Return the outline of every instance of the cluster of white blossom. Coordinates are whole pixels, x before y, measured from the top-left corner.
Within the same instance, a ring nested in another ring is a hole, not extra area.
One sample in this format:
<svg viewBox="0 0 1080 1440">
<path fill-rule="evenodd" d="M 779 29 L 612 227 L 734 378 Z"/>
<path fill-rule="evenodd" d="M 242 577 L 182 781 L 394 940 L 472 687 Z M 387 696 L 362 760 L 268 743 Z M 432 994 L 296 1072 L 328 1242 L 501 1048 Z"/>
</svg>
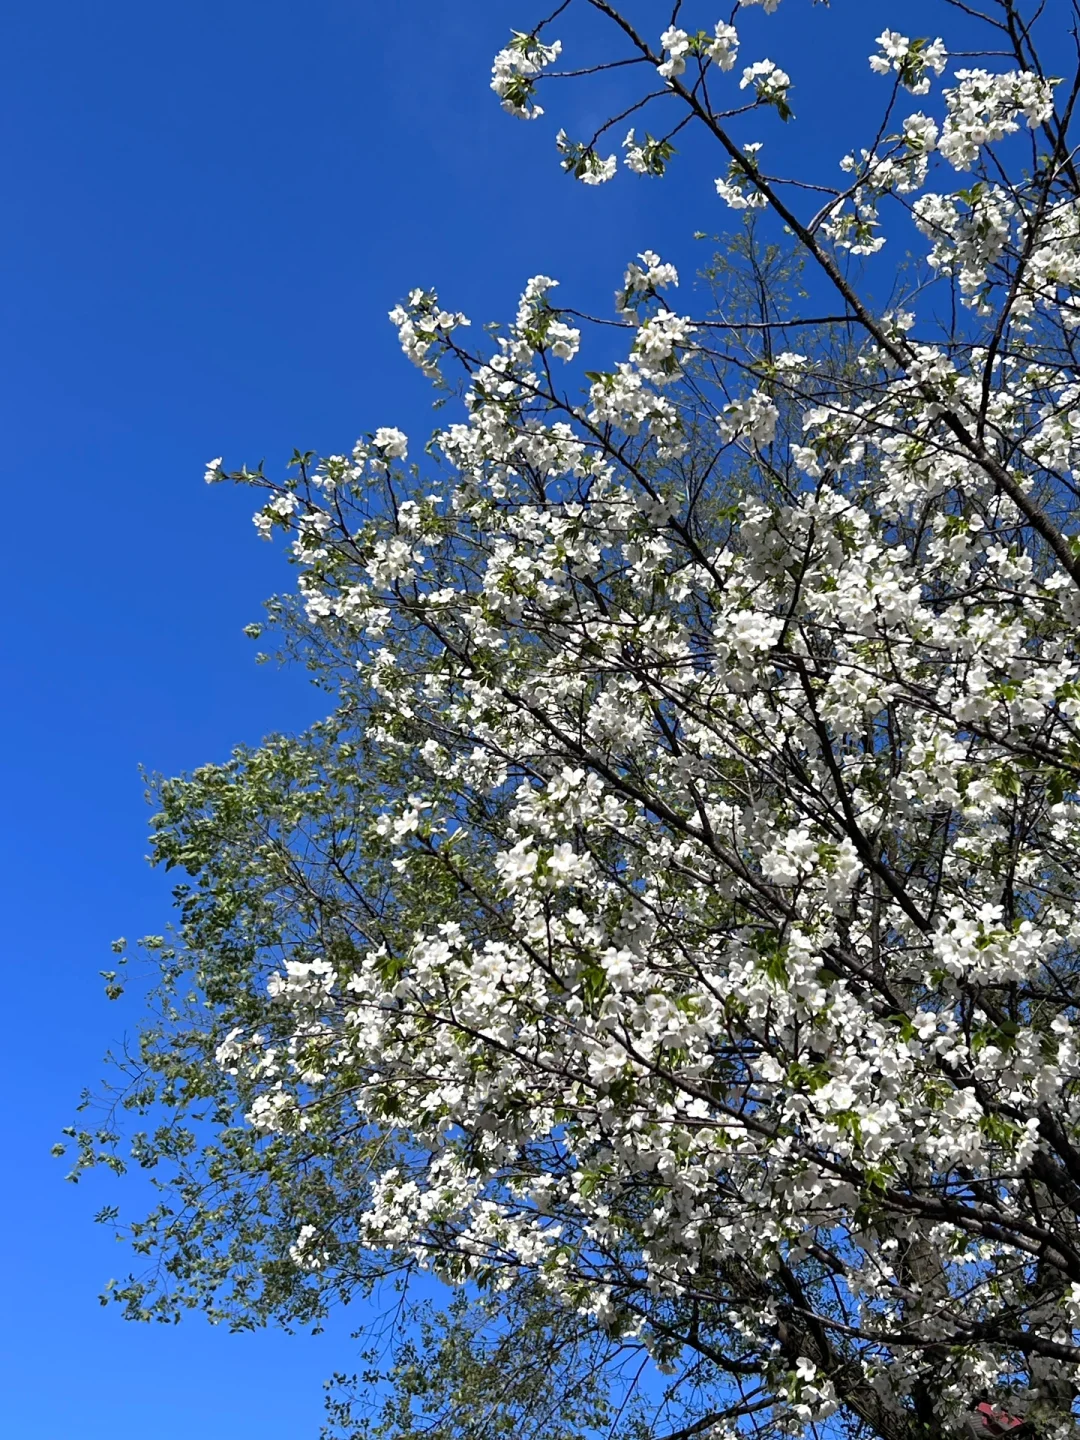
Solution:
<svg viewBox="0 0 1080 1440">
<path fill-rule="evenodd" d="M 652 297 L 660 290 L 678 286 L 678 274 L 676 268 L 668 262 L 663 262 L 656 252 L 648 250 L 639 254 L 640 265 L 635 261 L 631 261 L 626 268 L 622 290 L 616 293 L 616 307 L 621 315 L 634 316 L 638 306 Z"/>
<path fill-rule="evenodd" d="M 668 57 L 657 66 L 658 72 L 662 78 L 669 81 L 673 78 L 683 74 L 686 67 L 686 56 L 690 52 L 691 44 L 690 38 L 686 31 L 674 26 L 664 32 L 660 38 L 660 44 Z"/>
<path fill-rule="evenodd" d="M 730 23 L 718 21 L 711 36 L 704 32 L 694 37 L 675 25 L 670 27 L 660 36 L 660 46 L 667 57 L 656 66 L 660 76 L 668 82 L 684 74 L 688 55 L 697 55 L 704 61 L 714 63 L 722 72 L 733 69 L 738 53 L 739 37 L 736 28 Z"/>
<path fill-rule="evenodd" d="M 662 176 L 665 172 L 667 163 L 674 150 L 669 141 L 656 139 L 647 133 L 640 141 L 637 136 L 636 130 L 632 128 L 627 134 L 623 142 L 625 166 L 638 175 Z"/>
<path fill-rule="evenodd" d="M 758 390 L 743 398 L 731 402 L 719 416 L 718 425 L 722 436 L 729 441 L 743 436 L 756 448 L 769 445 L 774 439 L 778 414 L 776 406 L 768 396 Z"/>
<path fill-rule="evenodd" d="M 737 58 L 739 43 L 738 33 L 733 25 L 718 20 L 715 26 L 714 34 L 708 41 L 704 48 L 704 54 L 722 71 L 732 70 Z"/>
<path fill-rule="evenodd" d="M 470 323 L 464 315 L 439 309 L 436 294 L 415 288 L 409 294 L 407 306 L 398 305 L 391 313 L 391 319 L 397 327 L 402 349 L 409 359 L 431 378 L 436 378 L 439 372 L 437 359 L 431 359 L 431 351 L 438 351 L 454 329 Z"/>
<path fill-rule="evenodd" d="M 728 207 L 735 210 L 764 209 L 768 204 L 767 195 L 754 184 L 754 174 L 758 169 L 758 153 L 762 147 L 762 142 L 748 142 L 742 147 L 746 160 L 732 160 L 726 176 L 715 181 L 716 192 Z"/>
<path fill-rule="evenodd" d="M 948 58 L 946 49 L 940 37 L 931 43 L 918 40 L 913 43 L 908 36 L 886 29 L 876 40 L 881 50 L 870 57 L 870 64 L 875 73 L 883 75 L 895 72 L 901 84 L 913 94 L 924 95 L 930 91 L 930 73 L 938 77 L 944 72 Z"/>
<path fill-rule="evenodd" d="M 763 59 L 745 68 L 740 83 L 740 89 L 753 88 L 758 103 L 777 107 L 783 114 L 791 81 L 789 75 L 769 59 Z"/>
<path fill-rule="evenodd" d="M 556 147 L 562 158 L 561 163 L 564 169 L 585 184 L 592 186 L 605 183 L 614 177 L 617 169 L 617 157 L 614 153 L 605 158 L 599 156 L 591 146 L 569 139 L 563 129 L 556 135 Z"/>
<path fill-rule="evenodd" d="M 499 97 L 504 109 L 519 118 L 534 119 L 543 114 L 543 110 L 534 100 L 536 78 L 557 59 L 561 51 L 561 41 L 546 46 L 534 35 L 515 32 L 511 44 L 500 51 L 493 61 L 491 87 Z"/>
<path fill-rule="evenodd" d="M 993 73 L 980 69 L 961 69 L 956 72 L 957 85 L 944 91 L 947 109 L 940 142 L 940 151 L 957 170 L 970 170 L 981 150 L 1017 132 L 1021 115 L 1031 130 L 1042 124 L 1052 115 L 1055 81 L 1028 71 Z"/>
</svg>

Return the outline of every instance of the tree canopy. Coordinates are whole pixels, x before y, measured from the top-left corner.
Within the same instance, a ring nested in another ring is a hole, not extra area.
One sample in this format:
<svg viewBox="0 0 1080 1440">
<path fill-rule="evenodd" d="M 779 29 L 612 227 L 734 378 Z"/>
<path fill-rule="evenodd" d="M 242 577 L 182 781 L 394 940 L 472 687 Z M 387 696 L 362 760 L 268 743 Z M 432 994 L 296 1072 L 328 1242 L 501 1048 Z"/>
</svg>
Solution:
<svg viewBox="0 0 1080 1440">
<path fill-rule="evenodd" d="M 451 415 L 415 465 L 402 431 L 377 427 L 346 456 L 296 452 L 287 471 L 207 469 L 259 491 L 258 531 L 287 538 L 297 586 L 269 608 L 280 643 L 328 692 L 326 721 L 158 786 L 153 859 L 180 872 L 176 937 L 145 940 L 162 982 L 115 1104 L 147 1119 L 132 1154 L 161 1178 L 162 1206 L 128 1229 L 146 1267 L 115 1291 L 134 1318 L 200 1308 L 235 1325 L 317 1322 L 331 1304 L 430 1272 L 456 1288 L 448 1309 L 396 1324 L 387 1378 L 376 1346 L 357 1409 L 339 1394 L 330 1419 L 349 1433 L 391 1437 L 865 1435 L 890 1440 L 952 1434 L 1073 1435 L 1080 1382 L 1080 728 L 1079 430 L 1080 196 L 1071 125 L 1080 76 L 1065 7 L 939 4 L 955 42 L 884 31 L 869 62 L 882 83 L 881 123 L 835 169 L 774 176 L 755 127 L 794 120 L 793 80 L 764 54 L 793 0 L 749 1 L 697 32 L 682 11 L 575 0 L 515 35 L 494 61 L 492 88 L 511 115 L 536 119 L 540 86 L 616 74 L 628 102 L 588 140 L 557 135 L 560 163 L 583 183 L 609 183 L 620 167 L 606 137 L 618 125 L 626 170 L 658 184 L 690 129 L 699 131 L 731 228 L 692 308 L 673 265 L 650 250 L 623 267 L 613 315 L 585 316 L 546 275 L 529 278 L 513 321 L 476 332 L 431 291 L 414 290 L 391 314 L 406 355 L 432 379 Z M 128 1125 L 76 1129 L 77 1167 L 123 1162 Z M 574 9 L 604 23 L 567 72 L 554 30 Z"/>
</svg>

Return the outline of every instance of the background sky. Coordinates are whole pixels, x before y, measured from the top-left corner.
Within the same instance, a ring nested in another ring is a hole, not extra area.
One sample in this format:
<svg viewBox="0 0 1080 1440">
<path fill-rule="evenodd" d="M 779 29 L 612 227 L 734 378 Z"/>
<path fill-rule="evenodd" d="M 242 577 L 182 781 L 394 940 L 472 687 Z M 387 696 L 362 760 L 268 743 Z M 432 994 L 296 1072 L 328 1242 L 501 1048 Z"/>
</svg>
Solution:
<svg viewBox="0 0 1080 1440">
<path fill-rule="evenodd" d="M 505 117 L 487 88 L 491 58 L 511 27 L 534 22 L 529 0 L 164 0 L 35 0 L 7 5 L 0 21 L 0 172 L 6 212 L 0 230 L 0 456 L 9 516 L 0 754 L 7 1011 L 3 1205 L 4 1279 L 0 1429 L 19 1440 L 151 1436 L 156 1440 L 303 1440 L 318 1434 L 322 1377 L 351 1363 L 348 1317 L 322 1337 L 232 1336 L 193 1320 L 174 1329 L 129 1326 L 95 1297 L 128 1258 L 91 1218 L 97 1207 L 138 1197 L 107 1177 L 68 1187 L 49 1151 L 106 1050 L 137 1023 L 137 1007 L 107 1004 L 100 991 L 113 937 L 162 931 L 169 917 L 168 881 L 143 865 L 147 814 L 137 767 L 169 772 L 224 758 L 235 743 L 302 726 L 320 713 L 320 698 L 298 675 L 258 666 L 242 628 L 289 573 L 251 528 L 252 496 L 202 484 L 205 461 L 282 463 L 294 445 L 333 453 L 379 425 L 401 425 L 420 442 L 433 425 L 426 384 L 401 356 L 385 313 L 413 285 L 436 285 L 445 303 L 481 321 L 510 314 L 524 279 L 538 271 L 560 278 L 565 302 L 606 312 L 626 260 L 650 245 L 681 265 L 685 285 L 708 253 L 691 235 L 730 223 L 711 189 L 717 160 L 680 167 L 662 185 L 629 177 L 593 190 L 560 176 L 551 141 L 558 124 L 583 137 L 615 93 L 605 82 L 544 98 L 551 113 L 532 126 Z M 883 94 L 865 62 L 885 21 L 937 34 L 941 4 L 835 0 L 830 11 L 789 0 L 775 17 L 749 12 L 744 60 L 767 54 L 793 73 L 799 123 L 782 138 L 793 163 L 833 163 L 857 138 L 851 123 Z M 664 27 L 663 5 L 635 4 L 652 34 Z"/>
</svg>

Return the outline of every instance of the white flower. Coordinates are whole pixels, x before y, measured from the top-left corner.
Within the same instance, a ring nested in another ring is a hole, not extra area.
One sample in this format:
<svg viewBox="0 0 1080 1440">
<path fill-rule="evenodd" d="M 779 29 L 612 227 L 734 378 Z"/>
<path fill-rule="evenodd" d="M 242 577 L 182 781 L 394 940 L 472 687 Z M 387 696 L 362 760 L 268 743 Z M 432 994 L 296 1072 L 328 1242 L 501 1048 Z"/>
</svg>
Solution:
<svg viewBox="0 0 1080 1440">
<path fill-rule="evenodd" d="M 922 41 L 911 42 L 907 36 L 887 29 L 876 39 L 881 51 L 869 57 L 870 68 L 876 73 L 885 75 L 895 70 L 902 85 L 912 93 L 922 95 L 928 93 L 930 86 L 929 72 L 941 76 L 947 63 L 947 53 L 941 38 L 929 43 Z"/>
<path fill-rule="evenodd" d="M 633 352 L 639 371 L 655 383 L 662 384 L 670 378 L 675 368 L 673 362 L 678 350 L 685 347 L 695 327 L 688 318 L 669 310 L 664 310 L 642 322 L 634 341 Z"/>
<path fill-rule="evenodd" d="M 576 854 L 572 845 L 567 842 L 563 842 L 555 846 L 547 862 L 548 875 L 554 884 L 564 886 L 580 881 L 588 877 L 592 868 L 588 857 Z"/>
<path fill-rule="evenodd" d="M 438 359 L 432 358 L 432 352 L 439 354 L 451 332 L 456 328 L 470 325 L 465 315 L 444 310 L 439 307 L 436 294 L 417 288 L 409 293 L 407 305 L 397 305 L 389 313 L 390 320 L 397 328 L 402 349 L 409 359 L 428 376 L 433 379 L 439 375 Z"/>
<path fill-rule="evenodd" d="M 689 50 L 690 42 L 687 32 L 672 25 L 662 34 L 660 43 L 663 50 L 667 52 L 668 58 L 657 66 L 658 73 L 668 81 L 682 74 L 686 67 L 685 57 Z"/>
<path fill-rule="evenodd" d="M 509 851 L 501 853 L 496 859 L 496 867 L 508 889 L 512 890 L 520 888 L 536 873 L 538 862 L 538 853 L 532 846 L 531 840 L 527 837 L 515 844 Z"/>
<path fill-rule="evenodd" d="M 940 153 L 958 170 L 969 170 L 975 162 L 981 149 L 1005 138 L 1019 129 L 1019 117 L 1023 116 L 1031 129 L 1046 121 L 1053 112 L 1053 89 L 1058 81 L 1043 78 L 1028 71 L 1017 71 L 995 74 L 979 69 L 965 69 L 956 71 L 957 86 L 944 91 L 947 113 L 939 144 Z"/>
<path fill-rule="evenodd" d="M 757 155 L 762 147 L 762 142 L 752 142 L 742 146 L 749 164 L 745 165 L 733 160 L 730 165 L 726 177 L 717 178 L 714 183 L 717 193 L 731 209 L 737 210 L 765 208 L 769 199 L 755 186 L 751 172 L 757 172 Z"/>
<path fill-rule="evenodd" d="M 320 1251 L 313 1248 L 312 1243 L 318 1233 L 317 1226 L 306 1224 L 300 1227 L 295 1242 L 290 1246 L 289 1253 L 291 1261 L 300 1269 L 315 1270 L 322 1268 L 329 1258 L 325 1250 Z"/>
<path fill-rule="evenodd" d="M 374 434 L 373 443 L 384 459 L 405 459 L 407 455 L 407 437 L 401 430 L 390 427 L 380 427 Z"/>
<path fill-rule="evenodd" d="M 640 174 L 649 174 L 649 169 L 644 146 L 637 144 L 635 130 L 631 128 L 624 139 L 623 147 L 627 152 L 624 158 L 624 163 L 634 172 Z"/>
<path fill-rule="evenodd" d="M 740 83 L 740 89 L 755 87 L 758 100 L 764 103 L 776 103 L 784 98 L 791 83 L 789 75 L 770 60 L 766 59 L 754 63 L 744 69 Z"/>
<path fill-rule="evenodd" d="M 594 185 L 605 183 L 615 175 L 617 168 L 617 159 L 614 154 L 604 159 L 599 156 L 589 147 L 580 142 L 571 141 L 563 129 L 556 134 L 556 147 L 563 158 L 561 162 L 563 169 L 585 184 Z"/>
<path fill-rule="evenodd" d="M 623 308 L 630 297 L 673 286 L 678 287 L 678 274 L 674 265 L 662 261 L 656 252 L 648 250 L 639 254 L 638 259 L 643 263 L 630 262 L 625 272 L 623 289 L 617 298 L 618 308 Z"/>
<path fill-rule="evenodd" d="M 613 154 L 604 159 L 596 156 L 591 157 L 590 162 L 579 178 L 584 185 L 597 185 L 605 183 L 614 177 L 617 169 L 617 156 Z"/>
<path fill-rule="evenodd" d="M 910 149 L 925 153 L 929 153 L 935 150 L 939 136 L 938 126 L 933 119 L 917 112 L 906 117 L 903 124 L 903 137 Z"/>
<path fill-rule="evenodd" d="M 220 1068 L 230 1074 L 237 1074 L 239 1070 L 239 1063 L 244 1053 L 244 1042 L 239 1037 L 243 1034 L 242 1026 L 232 1028 L 215 1050 L 215 1061 Z"/>
<path fill-rule="evenodd" d="M 491 89 L 498 95 L 505 110 L 519 118 L 536 119 L 545 112 L 534 100 L 535 80 L 561 53 L 561 42 L 555 41 L 550 44 L 542 44 L 536 37 L 516 32 L 511 44 L 496 54 L 492 68 Z"/>
<path fill-rule="evenodd" d="M 223 477 L 222 465 L 223 461 L 223 457 L 219 456 L 206 463 L 204 479 L 207 484 L 215 483 Z"/>
<path fill-rule="evenodd" d="M 743 399 L 731 402 L 716 420 L 722 436 L 727 442 L 740 437 L 747 438 L 755 449 L 770 444 L 774 440 L 779 411 L 770 398 L 761 391 L 756 391 Z"/>
<path fill-rule="evenodd" d="M 553 321 L 548 324 L 546 335 L 547 344 L 553 355 L 565 361 L 571 360 L 577 353 L 580 343 L 580 331 L 559 321 Z"/>
<path fill-rule="evenodd" d="M 715 28 L 715 38 L 707 45 L 705 54 L 722 70 L 727 71 L 732 69 L 738 54 L 739 40 L 738 34 L 734 26 L 723 22 L 717 22 Z"/>
<path fill-rule="evenodd" d="M 626 153 L 623 160 L 626 166 L 634 172 L 641 175 L 662 176 L 665 172 L 667 163 L 673 153 L 673 147 L 669 141 L 657 141 L 648 133 L 640 143 L 633 128 L 627 134 L 622 145 Z"/>
</svg>

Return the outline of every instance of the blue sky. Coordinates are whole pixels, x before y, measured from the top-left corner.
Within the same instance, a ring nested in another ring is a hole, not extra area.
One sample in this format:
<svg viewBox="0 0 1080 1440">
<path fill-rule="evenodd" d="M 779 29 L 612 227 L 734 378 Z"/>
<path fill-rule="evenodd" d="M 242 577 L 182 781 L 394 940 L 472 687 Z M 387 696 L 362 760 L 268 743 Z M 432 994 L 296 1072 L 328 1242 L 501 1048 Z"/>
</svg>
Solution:
<svg viewBox="0 0 1080 1440">
<path fill-rule="evenodd" d="M 6 80 L 0 94 L 5 221 L 0 228 L 0 455 L 9 507 L 2 764 L 9 1079 L 4 1088 L 6 1285 L 3 1408 L 19 1440 L 139 1436 L 287 1440 L 318 1433 L 321 1378 L 351 1361 L 345 1322 L 322 1337 L 231 1336 L 194 1321 L 171 1330 L 127 1326 L 95 1296 L 127 1260 L 90 1216 L 126 1191 L 106 1180 L 69 1188 L 48 1152 L 105 1050 L 135 1024 L 137 1011 L 105 1002 L 99 977 L 112 937 L 161 930 L 168 918 L 168 883 L 144 867 L 146 816 L 137 766 L 169 772 L 225 757 L 232 744 L 314 719 L 321 701 L 299 676 L 257 666 L 241 630 L 288 574 L 250 528 L 251 497 L 201 483 L 205 460 L 282 462 L 294 446 L 341 451 L 362 431 L 397 424 L 421 439 L 433 423 L 425 383 L 400 355 L 385 313 L 413 284 L 430 285 L 477 321 L 507 315 L 525 278 L 540 271 L 561 278 L 566 302 L 605 310 L 627 258 L 652 245 L 690 274 L 708 255 L 691 234 L 725 225 L 707 166 L 686 165 L 661 186 L 631 178 L 591 191 L 559 175 L 551 141 L 556 122 L 581 135 L 603 108 L 604 89 L 566 91 L 532 127 L 505 117 L 486 87 L 491 58 L 512 25 L 532 22 L 529 0 L 308 0 L 175 0 L 170 4 L 43 0 L 7 7 L 0 30 Z M 746 27 L 770 38 L 751 47 L 806 78 L 787 148 L 796 158 L 839 156 L 852 143 L 850 120 L 878 96 L 864 60 L 886 19 L 919 33 L 926 3 L 835 0 L 829 13 L 789 0 L 771 22 L 756 10 Z"/>
</svg>

